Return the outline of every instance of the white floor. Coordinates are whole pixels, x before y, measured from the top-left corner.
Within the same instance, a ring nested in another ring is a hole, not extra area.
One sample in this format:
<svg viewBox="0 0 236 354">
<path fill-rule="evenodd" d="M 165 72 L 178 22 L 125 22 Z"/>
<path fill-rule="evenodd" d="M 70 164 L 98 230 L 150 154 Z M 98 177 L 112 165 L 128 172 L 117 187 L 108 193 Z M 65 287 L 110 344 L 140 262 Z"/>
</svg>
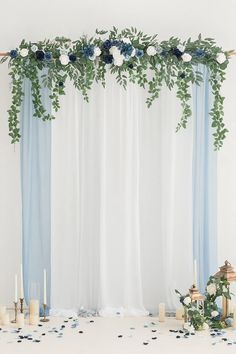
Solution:
<svg viewBox="0 0 236 354">
<path fill-rule="evenodd" d="M 157 318 L 153 317 L 123 318 L 79 318 L 78 321 L 73 319 L 51 318 L 51 321 L 41 327 L 37 326 L 30 326 L 26 325 L 18 334 L 13 325 L 7 328 L 2 326 L 0 332 L 0 354 L 88 354 L 134 354 L 138 353 L 173 354 L 182 353 L 195 354 L 215 353 L 219 354 L 236 353 L 236 331 L 231 329 L 220 335 L 212 337 L 209 331 L 200 331 L 186 339 L 182 333 L 173 333 L 168 330 L 173 330 L 182 329 L 181 322 L 174 319 L 169 319 L 164 323 L 159 323 Z M 19 336 L 29 336 L 32 340 L 25 338 L 20 340 Z M 61 329 L 61 325 L 66 327 Z M 180 339 L 175 337 L 180 335 Z M 35 342 L 35 340 L 40 340 L 40 342 Z"/>
</svg>

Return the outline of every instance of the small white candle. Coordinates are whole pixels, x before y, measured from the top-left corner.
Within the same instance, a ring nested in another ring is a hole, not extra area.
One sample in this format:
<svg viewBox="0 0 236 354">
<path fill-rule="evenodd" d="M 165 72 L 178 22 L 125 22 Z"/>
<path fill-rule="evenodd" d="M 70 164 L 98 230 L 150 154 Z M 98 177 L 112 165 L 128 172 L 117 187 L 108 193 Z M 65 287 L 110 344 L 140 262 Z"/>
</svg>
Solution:
<svg viewBox="0 0 236 354">
<path fill-rule="evenodd" d="M 46 286 L 47 280 L 46 273 L 46 269 L 44 269 L 44 296 L 43 300 L 45 300 L 43 302 L 46 306 L 47 302 L 47 293 Z"/>
<path fill-rule="evenodd" d="M 165 320 L 165 303 L 160 303 L 159 306 L 159 322 L 164 322 Z"/>
<path fill-rule="evenodd" d="M 39 316 L 37 315 L 30 315 L 29 320 L 29 324 L 32 325 L 37 325 L 39 321 Z"/>
<path fill-rule="evenodd" d="M 24 314 L 21 313 L 17 315 L 17 326 L 21 328 L 25 327 L 24 326 Z"/>
<path fill-rule="evenodd" d="M 9 313 L 4 313 L 1 318 L 1 321 L 2 325 L 9 325 L 10 324 Z"/>
<path fill-rule="evenodd" d="M 14 302 L 17 303 L 18 302 L 17 287 L 17 274 L 15 274 L 15 295 Z"/>
<path fill-rule="evenodd" d="M 233 328 L 236 329 L 236 306 L 234 306 L 233 311 Z"/>
<path fill-rule="evenodd" d="M 183 320 L 184 316 L 184 309 L 182 308 L 178 308 L 176 311 L 176 320 Z"/>
<path fill-rule="evenodd" d="M 31 300 L 30 299 L 29 308 L 30 315 L 35 315 L 39 316 L 39 301 L 37 300 Z"/>
<path fill-rule="evenodd" d="M 197 261 L 195 258 L 194 263 L 194 268 L 193 279 L 193 283 L 195 286 L 196 288 L 197 286 Z"/>
<path fill-rule="evenodd" d="M 21 263 L 20 279 L 20 298 L 23 299 L 24 299 L 24 295 L 23 282 L 23 267 Z"/>
</svg>

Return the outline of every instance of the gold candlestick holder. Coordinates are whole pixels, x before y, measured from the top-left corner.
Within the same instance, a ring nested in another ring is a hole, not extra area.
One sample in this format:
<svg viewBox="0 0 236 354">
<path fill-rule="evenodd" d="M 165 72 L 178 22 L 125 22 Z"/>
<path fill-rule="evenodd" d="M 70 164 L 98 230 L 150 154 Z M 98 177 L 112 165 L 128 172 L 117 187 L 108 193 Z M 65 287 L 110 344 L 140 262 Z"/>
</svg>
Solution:
<svg viewBox="0 0 236 354">
<path fill-rule="evenodd" d="M 50 319 L 46 318 L 46 313 L 47 305 L 45 304 L 43 304 L 43 318 L 39 320 L 42 322 L 48 322 L 49 320 Z"/>
<path fill-rule="evenodd" d="M 20 313 L 23 313 L 24 309 L 23 307 L 24 303 L 24 298 L 20 298 Z"/>
<path fill-rule="evenodd" d="M 11 321 L 11 323 L 16 323 L 17 321 L 17 307 L 18 303 L 16 302 L 14 302 L 14 306 L 15 316 L 14 320 Z"/>
</svg>

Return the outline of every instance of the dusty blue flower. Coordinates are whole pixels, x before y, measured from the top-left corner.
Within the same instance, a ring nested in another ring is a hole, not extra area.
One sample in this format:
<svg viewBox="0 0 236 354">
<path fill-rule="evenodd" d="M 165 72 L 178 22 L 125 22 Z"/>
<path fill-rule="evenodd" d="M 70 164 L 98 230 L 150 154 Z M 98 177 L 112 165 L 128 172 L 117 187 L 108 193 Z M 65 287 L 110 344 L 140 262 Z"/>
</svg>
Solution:
<svg viewBox="0 0 236 354">
<path fill-rule="evenodd" d="M 131 56 L 131 55 L 133 51 L 133 46 L 131 44 L 127 43 L 123 43 L 121 47 L 121 54 L 123 54 L 126 58 Z"/>
<path fill-rule="evenodd" d="M 18 54 L 17 50 L 11 50 L 10 53 L 10 57 L 12 58 L 16 58 Z"/>
<path fill-rule="evenodd" d="M 46 52 L 45 55 L 45 60 L 51 60 L 52 58 L 52 54 L 50 52 Z"/>
<path fill-rule="evenodd" d="M 195 54 L 194 52 L 195 56 L 200 57 L 204 57 L 206 54 L 204 50 L 200 48 L 198 48 L 197 50 L 196 48 Z"/>
<path fill-rule="evenodd" d="M 140 58 L 141 57 L 144 55 L 144 51 L 141 49 L 136 49 L 135 52 L 136 57 Z"/>
<path fill-rule="evenodd" d="M 90 59 L 88 58 L 93 57 L 94 53 L 94 46 L 92 45 L 87 45 L 85 46 L 84 46 L 82 50 L 83 55 L 86 59 Z"/>
</svg>

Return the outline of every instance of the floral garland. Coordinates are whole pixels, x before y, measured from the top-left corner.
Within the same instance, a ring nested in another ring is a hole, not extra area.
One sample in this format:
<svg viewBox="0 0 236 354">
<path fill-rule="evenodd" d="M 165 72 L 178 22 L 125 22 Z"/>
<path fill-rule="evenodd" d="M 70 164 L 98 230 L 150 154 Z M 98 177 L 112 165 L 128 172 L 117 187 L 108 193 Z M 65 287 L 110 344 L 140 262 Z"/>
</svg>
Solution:
<svg viewBox="0 0 236 354">
<path fill-rule="evenodd" d="M 13 143 L 19 141 L 20 137 L 19 121 L 18 116 L 23 98 L 22 82 L 25 78 L 30 79 L 32 86 L 32 96 L 35 113 L 33 115 L 47 121 L 56 117 L 47 113 L 42 103 L 41 94 L 41 85 L 48 87 L 51 93 L 50 97 L 54 111 L 60 109 L 59 96 L 65 94 L 65 83 L 67 78 L 73 81 L 75 87 L 80 90 L 86 101 L 88 101 L 88 93 L 94 81 L 101 82 L 105 87 L 105 75 L 108 70 L 116 76 L 116 81 L 126 89 L 128 80 L 148 90 L 149 96 L 146 101 L 148 108 L 159 95 L 163 82 L 170 90 L 176 87 L 176 95 L 180 99 L 182 108 L 182 116 L 176 130 L 186 128 L 187 122 L 192 113 L 190 105 L 191 96 L 189 92 L 190 85 L 194 83 L 199 85 L 202 80 L 202 74 L 196 70 L 196 64 L 205 64 L 209 71 L 209 78 L 214 98 L 213 106 L 210 112 L 212 122 L 215 150 L 219 149 L 222 145 L 227 132 L 223 119 L 223 104 L 224 98 L 219 91 L 225 78 L 225 70 L 228 64 L 230 52 L 223 52 L 221 48 L 216 45 L 214 40 L 209 38 L 202 39 L 200 34 L 197 40 L 193 41 L 189 39 L 183 42 L 179 39 L 172 37 L 168 40 L 158 43 L 157 35 L 149 36 L 133 27 L 119 31 L 114 26 L 111 31 L 96 31 L 96 37 L 88 38 L 84 36 L 75 41 L 62 37 L 52 41 L 46 40 L 35 43 L 27 42 L 23 39 L 18 48 L 12 50 L 0 61 L 3 62 L 9 59 L 10 73 L 12 81 L 12 102 L 9 111 L 9 133 Z M 42 72 L 43 67 L 47 69 L 47 74 Z M 148 73 L 151 73 L 151 79 L 148 78 Z M 40 75 L 42 79 L 42 85 L 40 79 Z"/>
<path fill-rule="evenodd" d="M 198 308 L 196 303 L 192 302 L 190 294 L 183 295 L 177 290 L 175 290 L 180 299 L 181 304 L 182 304 L 189 319 L 191 325 L 197 330 L 212 328 L 219 329 L 225 328 L 228 326 L 232 325 L 232 317 L 230 316 L 225 319 L 221 320 L 221 310 L 218 308 L 217 301 L 218 298 L 223 296 L 231 300 L 231 295 L 229 288 L 229 283 L 224 277 L 218 278 L 211 276 L 208 281 L 205 294 L 204 307 L 204 312 L 202 308 Z"/>
</svg>

